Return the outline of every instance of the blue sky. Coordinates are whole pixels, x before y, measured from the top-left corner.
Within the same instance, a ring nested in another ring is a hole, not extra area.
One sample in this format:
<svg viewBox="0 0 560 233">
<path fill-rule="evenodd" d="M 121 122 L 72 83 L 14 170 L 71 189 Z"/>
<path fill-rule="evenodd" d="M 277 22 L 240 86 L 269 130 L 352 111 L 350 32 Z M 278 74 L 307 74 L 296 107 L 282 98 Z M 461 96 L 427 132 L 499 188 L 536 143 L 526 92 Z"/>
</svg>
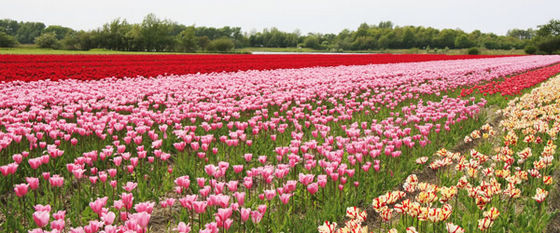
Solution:
<svg viewBox="0 0 560 233">
<path fill-rule="evenodd" d="M 60 25 L 87 30 L 96 28 L 107 22 L 119 17 L 134 23 L 140 22 L 147 13 L 154 13 L 160 18 L 167 18 L 182 24 L 189 25 L 221 27 L 222 26 L 240 26 L 246 32 L 253 30 L 259 31 L 265 28 L 276 27 L 281 30 L 290 32 L 298 29 L 302 32 L 339 33 L 343 28 L 356 29 L 361 23 L 376 24 L 380 21 L 391 20 L 397 25 L 418 25 L 440 28 L 459 28 L 467 32 L 478 29 L 484 32 L 492 32 L 504 35 L 508 29 L 515 28 L 524 29 L 545 23 L 552 18 L 560 19 L 560 1 L 556 0 L 397 0 L 390 1 L 340 0 L 283 0 L 279 1 L 259 0 L 161 0 L 157 1 L 151 0 L 22 0 L 1 3 L 8 0 L 1 0 L 0 17 L 26 21 L 41 21 L 48 25 Z"/>
</svg>

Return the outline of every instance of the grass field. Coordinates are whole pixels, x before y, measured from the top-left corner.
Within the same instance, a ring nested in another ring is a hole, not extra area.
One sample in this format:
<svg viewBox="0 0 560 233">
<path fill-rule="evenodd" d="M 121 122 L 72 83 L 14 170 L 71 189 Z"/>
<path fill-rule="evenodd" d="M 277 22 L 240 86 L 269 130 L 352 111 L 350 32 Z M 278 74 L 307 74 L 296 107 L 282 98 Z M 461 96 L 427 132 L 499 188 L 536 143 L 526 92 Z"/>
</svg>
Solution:
<svg viewBox="0 0 560 233">
<path fill-rule="evenodd" d="M 23 46 L 15 48 L 0 48 L 0 54 L 184 54 L 186 53 L 168 52 L 142 52 L 122 51 L 118 51 L 102 49 L 92 49 L 87 51 L 73 50 L 59 50 L 39 48 L 28 46 Z M 349 53 L 383 53 L 406 54 L 441 54 L 456 55 L 467 54 L 467 49 L 446 49 L 448 50 L 441 49 L 437 50 L 411 49 L 388 49 L 384 50 L 371 50 L 349 51 L 343 51 Z M 330 52 L 326 50 L 318 50 L 307 48 L 272 48 L 250 47 L 242 48 L 236 49 L 229 53 L 240 53 L 263 52 L 300 52 L 304 53 L 323 52 Z M 484 55 L 498 55 L 502 54 L 513 55 L 511 54 L 521 55 L 525 54 L 523 50 L 497 50 L 481 49 L 480 52 Z"/>
</svg>

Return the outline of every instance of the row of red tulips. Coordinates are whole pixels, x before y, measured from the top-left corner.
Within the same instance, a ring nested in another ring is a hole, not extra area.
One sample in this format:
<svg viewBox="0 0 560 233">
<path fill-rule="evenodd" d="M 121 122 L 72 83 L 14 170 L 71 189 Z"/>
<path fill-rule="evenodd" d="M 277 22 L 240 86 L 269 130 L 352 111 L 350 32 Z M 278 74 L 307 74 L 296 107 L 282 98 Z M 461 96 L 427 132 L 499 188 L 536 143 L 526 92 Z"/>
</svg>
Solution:
<svg viewBox="0 0 560 233">
<path fill-rule="evenodd" d="M 490 94 L 501 93 L 502 96 L 509 96 L 516 95 L 520 94 L 522 90 L 536 85 L 546 80 L 552 76 L 560 72 L 560 64 L 556 64 L 551 66 L 550 66 L 531 71 L 510 77 L 500 81 L 492 81 L 485 84 L 477 85 L 471 88 L 467 89 L 463 89 L 461 92 L 461 96 L 466 96 L 471 94 L 475 92 L 477 93 L 481 93 L 485 95 Z"/>
<path fill-rule="evenodd" d="M 497 56 L 447 55 L 434 55 L 408 54 L 404 55 L 384 54 L 367 54 L 365 55 L 0 55 L 0 81 L 34 81 L 48 79 L 54 80 L 67 79 L 92 80 L 109 77 L 134 77 L 138 76 L 151 77 L 168 74 L 183 74 L 242 71 L 247 70 L 266 70 L 284 68 L 297 68 L 321 66 L 355 65 L 429 61 L 485 58 Z"/>
</svg>

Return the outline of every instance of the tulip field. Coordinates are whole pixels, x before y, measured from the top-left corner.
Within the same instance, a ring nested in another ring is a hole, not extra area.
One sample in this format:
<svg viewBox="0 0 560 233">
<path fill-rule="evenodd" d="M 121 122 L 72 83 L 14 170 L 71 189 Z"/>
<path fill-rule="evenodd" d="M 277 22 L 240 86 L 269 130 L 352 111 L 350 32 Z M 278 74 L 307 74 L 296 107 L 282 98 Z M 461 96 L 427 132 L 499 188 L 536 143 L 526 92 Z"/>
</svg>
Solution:
<svg viewBox="0 0 560 233">
<path fill-rule="evenodd" d="M 356 65 L 428 61 L 439 60 L 451 60 L 481 58 L 498 56 L 483 56 L 461 55 L 454 56 L 421 54 L 411 55 L 396 55 L 392 54 L 331 56 L 307 54 L 300 55 L 165 55 L 35 55 L 0 55 L 0 81 L 11 81 L 15 80 L 28 81 L 70 79 L 87 80 L 111 77 L 133 77 L 142 76 L 146 77 L 170 74 L 184 74 L 240 71 L 251 70 L 264 70 L 284 68 L 298 68 L 318 66 Z"/>
<path fill-rule="evenodd" d="M 560 56 L 338 55 L 0 55 L 0 232 L 74 232 L 78 233 L 155 232 L 449 232 L 549 232 L 556 213 L 547 198 L 557 192 L 557 146 L 560 142 L 560 75 Z"/>
</svg>

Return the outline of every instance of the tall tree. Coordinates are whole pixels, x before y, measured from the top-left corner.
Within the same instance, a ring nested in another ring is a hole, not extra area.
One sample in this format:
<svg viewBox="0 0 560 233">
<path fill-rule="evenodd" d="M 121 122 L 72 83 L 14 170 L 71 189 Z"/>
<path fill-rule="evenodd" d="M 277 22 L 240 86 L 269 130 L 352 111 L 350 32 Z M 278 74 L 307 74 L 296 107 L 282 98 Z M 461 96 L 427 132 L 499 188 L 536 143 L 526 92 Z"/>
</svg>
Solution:
<svg viewBox="0 0 560 233">
<path fill-rule="evenodd" d="M 195 52 L 198 48 L 198 40 L 196 36 L 195 35 L 195 31 L 194 26 L 190 26 L 185 29 L 177 35 L 177 41 L 179 50 L 183 52 Z"/>
<path fill-rule="evenodd" d="M 45 24 L 38 22 L 25 22 L 21 24 L 20 25 L 16 33 L 16 38 L 20 43 L 25 44 L 29 44 L 33 43 L 35 38 L 39 36 L 43 31 L 45 28 Z"/>
</svg>

